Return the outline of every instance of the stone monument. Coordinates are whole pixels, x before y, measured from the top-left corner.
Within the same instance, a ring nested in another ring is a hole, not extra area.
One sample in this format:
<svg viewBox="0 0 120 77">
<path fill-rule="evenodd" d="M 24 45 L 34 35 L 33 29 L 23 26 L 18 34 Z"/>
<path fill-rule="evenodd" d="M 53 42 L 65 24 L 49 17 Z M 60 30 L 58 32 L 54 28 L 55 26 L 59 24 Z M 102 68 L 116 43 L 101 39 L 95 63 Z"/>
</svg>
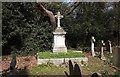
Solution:
<svg viewBox="0 0 120 77">
<path fill-rule="evenodd" d="M 101 58 L 102 60 L 106 60 L 106 59 L 103 52 L 104 50 L 104 48 L 105 44 L 103 40 L 101 40 L 102 45 L 101 48 Z"/>
<path fill-rule="evenodd" d="M 112 49 L 111 42 L 112 41 L 108 40 L 109 44 L 109 49 L 111 54 L 112 53 Z"/>
<path fill-rule="evenodd" d="M 93 58 L 95 56 L 96 56 L 94 49 L 94 44 L 95 40 L 93 35 L 92 37 L 91 40 L 91 49 Z"/>
<path fill-rule="evenodd" d="M 65 35 L 66 33 L 60 25 L 60 19 L 64 17 L 59 13 L 61 12 L 58 12 L 57 15 L 54 16 L 57 18 L 57 27 L 53 33 L 54 37 L 54 39 L 53 43 L 54 41 L 53 46 L 53 53 L 67 53 L 67 48 L 65 44 Z"/>
</svg>

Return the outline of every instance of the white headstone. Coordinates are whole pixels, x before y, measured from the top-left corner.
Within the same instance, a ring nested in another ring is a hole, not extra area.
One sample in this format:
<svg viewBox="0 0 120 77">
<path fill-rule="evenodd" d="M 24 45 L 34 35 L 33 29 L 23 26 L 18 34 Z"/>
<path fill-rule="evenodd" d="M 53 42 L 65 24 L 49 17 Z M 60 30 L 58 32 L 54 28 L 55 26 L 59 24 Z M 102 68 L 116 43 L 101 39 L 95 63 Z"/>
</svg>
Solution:
<svg viewBox="0 0 120 77">
<path fill-rule="evenodd" d="M 110 48 L 109 46 L 110 50 L 110 53 L 112 53 L 112 49 L 111 42 L 112 41 L 108 40 L 109 44 Z"/>
<path fill-rule="evenodd" d="M 101 48 L 101 58 L 102 60 L 106 60 L 105 56 L 104 55 L 104 51 L 103 53 L 105 44 L 103 40 L 101 40 L 102 45 Z"/>
<path fill-rule="evenodd" d="M 91 41 L 91 49 L 93 58 L 95 56 L 96 56 L 94 49 L 94 44 L 95 40 L 94 36 L 92 36 Z"/>
<path fill-rule="evenodd" d="M 59 11 L 57 15 L 54 16 L 57 18 L 57 27 L 55 31 L 53 32 L 54 36 L 53 50 L 53 53 L 67 53 L 67 48 L 65 44 L 65 36 L 66 32 L 64 31 L 60 25 L 60 19 L 64 17 L 60 14 L 60 13 Z"/>
</svg>

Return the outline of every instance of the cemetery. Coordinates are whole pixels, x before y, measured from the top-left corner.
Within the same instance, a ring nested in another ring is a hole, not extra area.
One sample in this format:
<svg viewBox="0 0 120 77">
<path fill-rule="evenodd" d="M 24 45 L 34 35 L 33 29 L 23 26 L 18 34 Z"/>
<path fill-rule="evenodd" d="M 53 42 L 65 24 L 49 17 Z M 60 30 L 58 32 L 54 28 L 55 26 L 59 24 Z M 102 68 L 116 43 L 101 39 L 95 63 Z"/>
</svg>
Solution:
<svg viewBox="0 0 120 77">
<path fill-rule="evenodd" d="M 2 2 L 2 57 L 2 61 L 0 65 L 2 68 L 2 77 L 17 76 L 23 76 L 21 77 L 28 76 L 26 77 L 33 76 L 42 76 L 42 77 L 51 76 L 60 77 L 58 76 L 72 77 L 76 76 L 77 77 L 120 77 L 120 41 L 120 27 L 119 23 L 120 19 L 120 2 L 115 3 L 115 2 L 88 2 L 90 3 L 84 2 L 56 2 L 58 3 L 52 2 L 53 3 L 47 2 L 40 2 L 37 1 L 33 2 L 16 2 L 18 3 L 10 2 Z"/>
</svg>

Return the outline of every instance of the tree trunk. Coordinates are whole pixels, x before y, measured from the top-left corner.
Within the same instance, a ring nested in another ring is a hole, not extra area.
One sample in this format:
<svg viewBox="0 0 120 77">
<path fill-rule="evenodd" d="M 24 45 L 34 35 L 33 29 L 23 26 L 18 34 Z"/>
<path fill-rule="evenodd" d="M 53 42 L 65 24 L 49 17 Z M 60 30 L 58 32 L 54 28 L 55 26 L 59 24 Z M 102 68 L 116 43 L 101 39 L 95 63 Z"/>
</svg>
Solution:
<svg viewBox="0 0 120 77">
<path fill-rule="evenodd" d="M 52 25 L 52 29 L 55 30 L 56 26 L 56 20 L 55 16 L 52 11 L 47 10 L 41 3 L 35 2 L 38 9 L 43 16 L 48 16 Z M 79 6 L 80 2 L 76 2 L 68 8 L 65 12 L 64 15 L 69 15 L 75 8 Z"/>
</svg>

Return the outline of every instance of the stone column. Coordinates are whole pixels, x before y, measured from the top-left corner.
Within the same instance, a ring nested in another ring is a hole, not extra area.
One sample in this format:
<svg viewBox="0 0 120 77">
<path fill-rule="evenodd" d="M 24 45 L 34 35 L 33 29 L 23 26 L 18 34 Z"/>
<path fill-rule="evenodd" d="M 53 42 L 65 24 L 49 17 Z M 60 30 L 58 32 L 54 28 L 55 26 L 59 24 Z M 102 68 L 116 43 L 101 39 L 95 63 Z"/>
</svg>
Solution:
<svg viewBox="0 0 120 77">
<path fill-rule="evenodd" d="M 101 48 L 101 58 L 102 60 L 106 60 L 105 56 L 104 55 L 104 51 L 103 53 L 105 44 L 103 40 L 101 40 L 102 45 Z"/>
<path fill-rule="evenodd" d="M 95 40 L 93 35 L 92 37 L 91 40 L 91 49 L 93 58 L 95 56 L 96 56 L 94 49 L 94 44 Z"/>
<path fill-rule="evenodd" d="M 109 43 L 110 53 L 112 53 L 112 49 L 111 42 L 112 41 L 108 40 Z"/>
</svg>

